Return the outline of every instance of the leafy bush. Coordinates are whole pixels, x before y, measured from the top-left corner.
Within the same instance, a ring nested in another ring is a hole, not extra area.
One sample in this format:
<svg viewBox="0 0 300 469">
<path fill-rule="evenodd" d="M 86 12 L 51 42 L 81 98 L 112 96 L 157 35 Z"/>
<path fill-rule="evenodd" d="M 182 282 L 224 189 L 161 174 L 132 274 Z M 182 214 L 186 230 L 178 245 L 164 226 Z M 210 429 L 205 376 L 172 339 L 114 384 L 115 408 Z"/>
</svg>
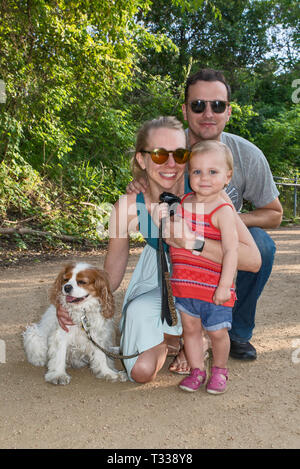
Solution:
<svg viewBox="0 0 300 469">
<path fill-rule="evenodd" d="M 232 112 L 230 119 L 227 125 L 225 130 L 229 132 L 234 134 L 239 135 L 247 139 L 251 139 L 251 132 L 249 128 L 249 125 L 252 119 L 258 115 L 253 109 L 253 105 L 240 105 L 235 102 L 231 102 Z"/>
<path fill-rule="evenodd" d="M 43 182 L 38 172 L 31 167 L 21 156 L 17 155 L 14 158 L 0 162 L 0 216 L 4 221 L 9 214 L 14 214 L 12 218 L 25 218 L 31 216 L 39 216 L 42 211 L 47 210 L 50 202 L 50 198 L 48 193 L 43 186 Z"/>
<path fill-rule="evenodd" d="M 300 106 L 299 104 L 290 110 L 281 112 L 277 118 L 272 118 L 266 119 L 263 125 L 262 131 L 255 136 L 255 143 L 260 147 L 267 157 L 273 172 L 276 176 L 285 175 L 289 175 L 294 173 L 296 169 L 300 167 Z"/>
<path fill-rule="evenodd" d="M 23 158 L 17 156 L 8 163 L 4 161 L 0 164 L 0 214 L 2 227 L 15 226 L 17 222 L 27 222 L 21 226 L 28 226 L 33 229 L 49 232 L 48 244 L 61 245 L 62 240 L 51 238 L 51 234 L 61 235 L 63 234 L 77 237 L 79 241 L 87 240 L 91 243 L 96 243 L 108 236 L 107 227 L 111 206 L 124 191 L 130 176 L 129 168 L 120 168 L 115 163 L 108 167 L 101 165 L 97 167 L 92 167 L 88 161 L 80 164 L 69 166 L 63 171 L 64 179 L 56 183 L 40 176 Z M 21 243 L 18 233 L 15 237 L 20 248 L 25 248 L 26 242 Z"/>
</svg>

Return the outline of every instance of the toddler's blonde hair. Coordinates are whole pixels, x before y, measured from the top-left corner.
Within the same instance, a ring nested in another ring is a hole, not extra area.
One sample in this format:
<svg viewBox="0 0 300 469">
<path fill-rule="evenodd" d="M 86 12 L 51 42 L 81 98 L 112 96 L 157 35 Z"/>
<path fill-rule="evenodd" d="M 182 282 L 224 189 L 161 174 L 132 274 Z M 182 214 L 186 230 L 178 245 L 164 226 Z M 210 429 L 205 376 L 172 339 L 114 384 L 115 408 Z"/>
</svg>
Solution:
<svg viewBox="0 0 300 469">
<path fill-rule="evenodd" d="M 232 153 L 228 146 L 221 142 L 216 140 L 206 140 L 199 142 L 194 145 L 191 150 L 191 153 L 189 161 L 190 161 L 194 154 L 202 154 L 206 152 L 213 151 L 217 151 L 222 153 L 226 162 L 228 169 L 231 170 L 231 171 L 233 175 L 233 166 L 234 166 Z"/>
</svg>

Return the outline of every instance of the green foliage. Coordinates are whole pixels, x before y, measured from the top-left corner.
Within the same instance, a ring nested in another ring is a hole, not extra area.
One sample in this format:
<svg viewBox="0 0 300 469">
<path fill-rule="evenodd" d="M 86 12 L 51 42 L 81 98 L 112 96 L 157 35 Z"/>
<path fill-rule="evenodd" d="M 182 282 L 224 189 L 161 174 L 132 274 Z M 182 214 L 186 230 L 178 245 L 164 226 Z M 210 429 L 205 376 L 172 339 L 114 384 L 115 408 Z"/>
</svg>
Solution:
<svg viewBox="0 0 300 469">
<path fill-rule="evenodd" d="M 128 168 L 123 168 L 121 172 L 114 164 L 109 168 L 102 165 L 98 167 L 92 167 L 89 162 L 85 162 L 65 168 L 65 177 L 68 182 L 62 189 L 59 185 L 42 178 L 39 173 L 18 155 L 15 159 L 11 159 L 8 165 L 4 160 L 0 165 L 0 217 L 3 227 L 19 221 L 27 220 L 30 227 L 35 230 L 40 230 L 49 232 L 48 244 L 51 239 L 51 234 L 63 234 L 77 237 L 79 241 L 88 240 L 96 243 L 107 235 L 107 225 L 110 208 L 125 190 L 125 186 L 129 182 L 130 172 Z M 18 235 L 16 235 L 17 245 L 21 248 L 22 244 Z M 102 231 L 97 230 L 98 225 L 105 227 Z M 10 224 L 6 224 L 9 219 Z M 58 239 L 57 244 L 61 243 Z"/>
<path fill-rule="evenodd" d="M 42 194 L 42 181 L 39 173 L 32 168 L 22 157 L 18 156 L 14 159 L 11 159 L 8 165 L 4 160 L 0 164 L 0 215 L 1 219 L 5 219 L 9 216 L 14 218 L 14 215 L 21 217 L 35 216 L 44 211 L 49 201 L 47 194 Z"/>
<path fill-rule="evenodd" d="M 147 70 L 165 75 L 169 73 L 178 84 L 181 82 L 183 66 L 193 57 L 195 67 L 192 72 L 201 67 L 206 66 L 224 70 L 233 88 L 239 87 L 239 83 L 235 80 L 236 71 L 246 67 L 257 66 L 263 59 L 270 49 L 267 33 L 270 24 L 273 7 L 272 2 L 268 1 L 230 0 L 216 0 L 212 2 L 205 1 L 196 8 L 188 8 L 174 7 L 171 3 L 164 0 L 156 0 L 149 11 L 144 14 L 140 12 L 139 17 L 147 26 L 150 31 L 157 34 L 162 33 L 166 34 L 179 49 L 179 55 L 175 57 L 169 49 L 158 55 L 150 53 L 148 57 Z"/>
<path fill-rule="evenodd" d="M 57 163 L 62 157 L 70 152 L 78 136 L 87 129 L 85 123 L 89 116 L 94 117 L 93 111 L 110 104 L 114 96 L 120 94 L 123 90 L 132 86 L 131 73 L 134 64 L 135 50 L 134 34 L 135 28 L 133 17 L 139 7 L 147 8 L 150 3 L 146 0 L 121 0 L 113 4 L 110 0 L 89 2 L 83 0 L 73 1 L 61 0 L 26 2 L 15 0 L 1 0 L 0 5 L 1 18 L 0 37 L 1 41 L 0 60 L 0 74 L 6 83 L 7 95 L 6 111 L 21 125 L 26 139 L 22 150 L 32 156 L 31 162 L 38 168 L 41 164 Z M 10 149 L 5 147 L 10 139 L 8 134 L 3 141 L 5 150 L 3 158 Z"/>
<path fill-rule="evenodd" d="M 154 0 L 95 0 L 91 2 L 84 0 L 0 0 L 0 79 L 5 81 L 7 101 L 0 104 L 0 214 L 2 227 L 15 226 L 17 222 L 28 220 L 30 227 L 51 233 L 71 235 L 97 243 L 106 232 L 110 207 L 124 191 L 130 178 L 129 161 L 137 130 L 144 121 L 162 115 L 174 115 L 182 119 L 181 107 L 186 76 L 205 65 L 223 70 L 232 87 L 232 115 L 226 130 L 251 140 L 264 151 L 274 172 L 278 175 L 290 174 L 299 167 L 299 104 L 292 102 L 292 82 L 300 78 L 297 54 L 299 48 L 297 15 L 300 3 L 293 0 L 240 0 Z M 17 245 L 22 249 L 26 247 L 27 238 L 15 235 Z M 47 243 L 62 243 L 49 236 Z"/>
<path fill-rule="evenodd" d="M 299 104 L 289 111 L 283 111 L 276 119 L 272 118 L 265 120 L 263 125 L 262 132 L 256 135 L 255 142 L 264 152 L 268 159 L 272 170 L 277 176 L 281 176 L 293 174 L 296 170 L 300 168 L 300 106 Z"/>
<path fill-rule="evenodd" d="M 258 116 L 258 113 L 254 111 L 252 105 L 240 105 L 235 102 L 231 102 L 232 112 L 229 122 L 225 130 L 231 133 L 239 135 L 247 139 L 251 139 L 251 133 L 249 124 L 254 117 Z"/>
<path fill-rule="evenodd" d="M 106 202 L 113 203 L 124 193 L 127 185 L 131 178 L 129 166 L 129 160 L 127 167 L 119 167 L 117 163 L 113 163 L 109 166 L 105 166 L 101 163 L 97 166 L 92 166 L 88 161 L 67 166 L 64 169 L 65 189 L 70 196 L 77 202 L 85 202 L 95 204 Z"/>
</svg>

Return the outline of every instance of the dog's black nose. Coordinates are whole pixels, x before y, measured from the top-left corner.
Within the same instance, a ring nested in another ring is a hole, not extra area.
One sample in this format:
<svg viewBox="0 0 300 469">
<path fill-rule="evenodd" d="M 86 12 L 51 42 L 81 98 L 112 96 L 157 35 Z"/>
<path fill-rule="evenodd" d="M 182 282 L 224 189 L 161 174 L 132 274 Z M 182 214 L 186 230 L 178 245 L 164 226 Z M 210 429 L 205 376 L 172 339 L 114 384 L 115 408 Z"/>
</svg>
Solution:
<svg viewBox="0 0 300 469">
<path fill-rule="evenodd" d="M 70 293 L 71 292 L 73 288 L 72 285 L 68 284 L 67 283 L 64 287 L 64 291 L 67 293 Z"/>
</svg>

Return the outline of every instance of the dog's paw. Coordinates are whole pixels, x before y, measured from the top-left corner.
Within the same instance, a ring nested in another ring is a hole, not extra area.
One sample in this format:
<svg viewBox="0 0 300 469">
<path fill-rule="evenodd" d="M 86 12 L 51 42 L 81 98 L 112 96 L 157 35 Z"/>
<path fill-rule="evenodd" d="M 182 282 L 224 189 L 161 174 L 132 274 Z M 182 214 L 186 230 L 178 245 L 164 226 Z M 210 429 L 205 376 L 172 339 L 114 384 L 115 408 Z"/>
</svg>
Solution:
<svg viewBox="0 0 300 469">
<path fill-rule="evenodd" d="M 106 380 L 112 381 L 115 382 L 120 381 L 122 382 L 127 381 L 127 373 L 123 371 L 116 371 L 112 373 L 110 373 L 105 375 Z"/>
<path fill-rule="evenodd" d="M 124 382 L 128 380 L 128 376 L 126 372 L 125 371 L 121 371 L 117 374 L 119 375 L 119 380 L 122 382 Z"/>
<path fill-rule="evenodd" d="M 67 373 L 58 375 L 57 373 L 52 372 L 48 372 L 45 374 L 45 378 L 46 382 L 48 382 L 57 385 L 57 384 L 62 385 L 66 385 L 70 383 L 71 378 Z"/>
<path fill-rule="evenodd" d="M 30 364 L 35 365 L 33 366 L 44 367 L 46 365 L 46 361 L 45 357 L 33 356 L 29 357 L 27 357 Z"/>
<path fill-rule="evenodd" d="M 121 371 L 115 371 L 111 370 L 108 372 L 97 372 L 99 373 L 95 374 L 96 378 L 103 379 L 107 379 L 105 380 L 115 382 L 120 381 L 125 381 L 127 380 L 127 376 L 125 372 Z"/>
</svg>

